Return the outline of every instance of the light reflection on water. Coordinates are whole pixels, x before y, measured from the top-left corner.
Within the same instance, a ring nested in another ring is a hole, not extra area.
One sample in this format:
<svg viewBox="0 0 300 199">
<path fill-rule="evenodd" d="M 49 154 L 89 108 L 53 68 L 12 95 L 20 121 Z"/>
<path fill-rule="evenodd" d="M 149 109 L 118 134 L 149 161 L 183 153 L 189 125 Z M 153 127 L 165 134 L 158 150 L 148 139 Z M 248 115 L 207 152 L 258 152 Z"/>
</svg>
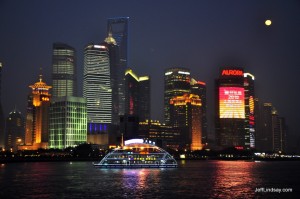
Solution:
<svg viewBox="0 0 300 199">
<path fill-rule="evenodd" d="M 216 170 L 214 184 L 212 188 L 214 190 L 213 197 L 223 198 L 227 196 L 232 196 L 232 192 L 237 196 L 245 198 L 255 195 L 255 189 L 251 185 L 258 183 L 256 178 L 253 177 L 253 173 L 254 173 L 257 166 L 254 162 L 232 161 L 219 161 L 215 162 Z"/>
<path fill-rule="evenodd" d="M 261 162 L 261 163 L 238 161 L 179 161 L 179 168 L 161 169 L 102 169 L 94 168 L 91 162 L 74 162 L 71 164 L 67 162 L 15 163 L 1 165 L 0 170 L 0 198 L 97 198 L 101 197 L 110 198 L 247 198 L 271 196 L 272 197 L 286 197 L 290 198 L 296 196 L 299 190 L 298 181 L 300 162 Z M 255 189 L 260 187 L 289 188 L 293 188 L 293 193 L 270 194 L 262 193 L 255 193 Z"/>
</svg>

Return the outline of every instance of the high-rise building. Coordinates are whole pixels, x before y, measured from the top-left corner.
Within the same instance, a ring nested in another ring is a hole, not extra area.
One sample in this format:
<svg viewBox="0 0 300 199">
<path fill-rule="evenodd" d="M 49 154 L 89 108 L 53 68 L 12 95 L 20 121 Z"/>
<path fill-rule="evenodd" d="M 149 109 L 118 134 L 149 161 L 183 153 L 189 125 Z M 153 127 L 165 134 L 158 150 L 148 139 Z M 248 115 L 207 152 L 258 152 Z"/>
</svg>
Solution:
<svg viewBox="0 0 300 199">
<path fill-rule="evenodd" d="M 258 126 L 256 136 L 257 134 L 256 148 L 258 151 L 265 152 L 286 152 L 286 134 L 287 128 L 285 123 L 285 119 L 282 117 L 280 117 L 275 107 L 270 103 L 264 103 L 260 108 L 260 114 L 258 122 Z"/>
<path fill-rule="evenodd" d="M 53 97 L 76 96 L 77 96 L 77 88 L 76 57 L 75 53 L 76 53 L 75 49 L 72 47 L 66 44 L 62 43 L 54 43 L 53 45 L 52 68 L 52 86 L 53 84 L 52 95 Z"/>
<path fill-rule="evenodd" d="M 208 137 L 207 126 L 208 128 L 206 112 L 207 108 L 206 91 L 206 83 L 201 81 L 196 81 L 196 80 L 192 78 L 191 81 L 190 86 L 191 84 L 191 94 L 194 94 L 199 96 L 201 100 L 201 104 L 202 104 L 201 108 L 202 118 L 201 116 L 202 132 L 202 143 L 207 143 L 208 141 Z"/>
<path fill-rule="evenodd" d="M 127 69 L 125 73 L 125 115 L 137 116 L 139 119 L 139 121 L 143 121 L 150 120 L 150 78 L 147 76 L 138 77 L 132 70 L 133 69 Z"/>
<path fill-rule="evenodd" d="M 272 127 L 273 143 L 273 147 L 272 147 L 274 152 L 283 152 L 284 150 L 284 144 L 283 144 L 285 139 L 285 135 L 284 120 L 283 118 L 279 116 L 277 110 L 274 108 L 273 107 L 272 114 Z"/>
<path fill-rule="evenodd" d="M 259 151 L 272 151 L 273 146 L 272 123 L 272 113 L 273 107 L 271 103 L 260 103 L 259 106 L 259 115 L 258 124 L 256 128 L 256 149 Z"/>
<path fill-rule="evenodd" d="M 84 98 L 78 97 L 67 96 L 65 97 L 59 97 L 52 100 L 49 112 L 49 120 L 50 125 L 49 128 L 49 147 L 54 148 L 63 149 L 69 147 L 74 147 L 87 142 L 87 122 L 86 101 Z"/>
<path fill-rule="evenodd" d="M 1 95 L 2 91 L 1 87 L 2 81 L 2 64 L 0 61 L 0 149 L 1 147 L 4 148 L 5 146 L 5 118 L 2 106 L 2 97 Z"/>
<path fill-rule="evenodd" d="M 116 43 L 115 39 L 112 37 L 112 33 L 109 33 L 107 38 L 105 40 L 101 45 L 105 46 L 108 50 L 109 55 L 110 75 L 111 84 L 112 92 L 112 124 L 117 125 L 118 125 L 120 120 L 119 113 L 119 83 L 120 81 L 118 76 L 120 72 L 120 64 L 119 51 L 119 47 Z"/>
<path fill-rule="evenodd" d="M 83 89 L 83 96 L 86 100 L 87 104 L 87 119 L 88 127 L 87 125 L 88 142 L 95 140 L 105 141 L 101 143 L 92 143 L 97 144 L 104 146 L 108 146 L 109 142 L 108 133 L 113 131 L 110 130 L 112 122 L 112 112 L 113 114 L 112 101 L 113 96 L 112 94 L 111 79 L 110 66 L 109 49 L 104 45 L 89 45 L 85 48 L 84 57 L 84 66 Z M 91 139 L 90 136 L 95 135 L 98 137 L 106 137 L 103 139 Z"/>
<path fill-rule="evenodd" d="M 184 94 L 184 95 L 171 98 L 170 103 L 170 111 L 171 115 L 170 120 L 172 122 L 172 126 L 181 128 L 182 147 L 186 149 L 195 150 L 202 150 L 202 125 L 201 100 L 198 95 L 190 94 Z"/>
<path fill-rule="evenodd" d="M 33 136 L 35 132 L 35 106 L 33 104 L 33 97 L 30 93 L 27 98 L 26 116 L 25 121 L 25 145 L 28 146 L 33 144 Z"/>
<path fill-rule="evenodd" d="M 171 68 L 166 70 L 165 69 L 164 78 L 164 120 L 167 125 L 171 124 L 170 117 L 170 99 L 177 96 L 183 95 L 187 93 L 189 94 L 190 92 L 190 70 L 185 68 Z"/>
<path fill-rule="evenodd" d="M 128 43 L 129 45 L 128 38 L 128 29 L 129 17 L 117 17 L 115 18 L 109 18 L 107 21 L 107 35 L 111 35 L 113 39 L 114 38 L 119 49 L 119 62 L 120 66 L 118 70 L 118 74 L 117 77 L 118 81 L 119 103 L 119 113 L 120 115 L 124 115 L 125 109 L 125 96 L 124 91 L 125 93 L 124 82 L 124 73 L 128 66 Z"/>
<path fill-rule="evenodd" d="M 9 113 L 9 115 L 6 120 L 6 148 L 7 150 L 12 149 L 12 150 L 17 151 L 19 145 L 23 145 L 24 143 L 24 129 L 25 131 L 24 124 L 24 119 L 20 111 L 19 111 L 15 108 L 14 110 Z"/>
<path fill-rule="evenodd" d="M 217 145 L 222 148 L 235 147 L 240 147 L 247 148 L 249 147 L 248 143 L 250 143 L 249 136 L 246 136 L 245 123 L 245 99 L 244 76 L 244 72 L 243 68 L 235 67 L 225 67 L 220 69 L 220 74 L 219 78 L 215 82 L 215 115 L 216 123 L 215 121 L 216 133 L 216 137 Z"/>
<path fill-rule="evenodd" d="M 25 144 L 23 149 L 30 149 L 47 148 L 49 139 L 49 120 L 48 109 L 50 105 L 51 93 L 50 95 L 49 91 L 52 86 L 48 86 L 45 82 L 42 81 L 42 75 L 40 75 L 39 81 L 34 84 L 29 86 L 32 90 L 28 97 L 27 111 L 26 120 Z"/>
<path fill-rule="evenodd" d="M 255 101 L 254 82 L 255 78 L 252 74 L 248 73 L 244 73 L 244 78 L 245 106 L 245 122 L 246 138 L 245 140 L 250 142 L 245 144 L 246 146 L 251 148 L 255 148 L 255 125 L 256 121 L 255 114 Z"/>
<path fill-rule="evenodd" d="M 85 48 L 84 59 L 84 66 L 83 89 L 83 96 L 87 101 L 87 113 L 88 123 L 107 124 L 112 124 L 112 92 L 110 76 L 110 72 L 109 55 L 107 47 L 103 45 L 89 45 Z"/>
</svg>

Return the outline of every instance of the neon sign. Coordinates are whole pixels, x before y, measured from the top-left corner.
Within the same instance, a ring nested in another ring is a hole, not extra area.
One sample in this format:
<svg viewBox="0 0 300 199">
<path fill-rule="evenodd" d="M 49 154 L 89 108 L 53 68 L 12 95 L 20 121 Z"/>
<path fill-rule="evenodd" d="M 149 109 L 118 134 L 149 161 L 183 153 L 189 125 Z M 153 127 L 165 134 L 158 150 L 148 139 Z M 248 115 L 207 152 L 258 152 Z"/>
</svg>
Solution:
<svg viewBox="0 0 300 199">
<path fill-rule="evenodd" d="M 235 70 L 229 69 L 223 69 L 221 74 L 223 75 L 221 76 L 243 76 L 244 75 L 242 70 L 238 70 L 234 69 Z"/>
<path fill-rule="evenodd" d="M 220 118 L 237 118 L 242 119 L 240 118 L 245 118 L 245 111 L 244 92 L 244 88 L 236 87 L 220 87 L 219 90 L 219 114 Z"/>
</svg>

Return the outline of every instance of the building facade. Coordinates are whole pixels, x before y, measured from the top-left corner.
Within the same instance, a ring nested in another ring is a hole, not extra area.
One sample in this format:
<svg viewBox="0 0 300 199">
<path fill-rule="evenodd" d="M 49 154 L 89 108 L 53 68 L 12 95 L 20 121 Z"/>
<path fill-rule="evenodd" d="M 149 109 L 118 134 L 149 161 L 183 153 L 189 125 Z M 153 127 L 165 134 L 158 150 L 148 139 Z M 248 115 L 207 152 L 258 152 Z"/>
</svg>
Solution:
<svg viewBox="0 0 300 199">
<path fill-rule="evenodd" d="M 67 96 L 63 97 L 56 98 L 52 100 L 51 105 L 49 109 L 49 124 L 50 122 L 49 131 L 49 148 L 53 148 L 62 149 L 69 147 L 74 147 L 87 142 L 87 118 L 86 101 L 84 98 L 78 97 Z"/>
<path fill-rule="evenodd" d="M 76 52 L 74 48 L 66 44 L 62 43 L 55 43 L 53 44 L 52 67 L 52 85 L 53 87 L 52 92 L 52 96 L 55 97 L 73 96 L 77 96 L 77 83 L 76 56 Z"/>
<path fill-rule="evenodd" d="M 112 124 L 117 125 L 119 125 L 120 119 L 119 114 L 120 116 L 119 105 L 119 99 L 120 87 L 119 85 L 121 80 L 120 79 L 119 74 L 121 69 L 120 64 L 119 51 L 119 47 L 116 42 L 114 38 L 112 37 L 112 33 L 109 33 L 108 36 L 102 44 L 103 45 L 108 49 L 109 56 L 110 74 L 110 80 L 112 92 Z"/>
<path fill-rule="evenodd" d="M 168 125 L 172 123 L 170 120 L 170 102 L 171 98 L 182 95 L 191 93 L 190 92 L 190 81 L 191 79 L 190 74 L 190 70 L 185 68 L 170 68 L 166 70 L 165 69 L 164 78 L 164 120 L 166 125 Z"/>
<path fill-rule="evenodd" d="M 5 143 L 6 147 L 4 147 L 8 150 L 12 149 L 13 151 L 17 151 L 19 145 L 23 145 L 24 143 L 24 134 L 25 130 L 24 125 L 24 119 L 20 111 L 19 111 L 15 108 L 14 110 L 9 113 L 9 115 L 6 120 L 6 145 Z"/>
<path fill-rule="evenodd" d="M 201 100 L 198 95 L 190 94 L 184 94 L 184 95 L 171 98 L 170 103 L 170 110 L 171 116 L 170 118 L 172 122 L 172 126 L 181 128 L 182 147 L 186 149 L 195 150 L 202 150 L 202 125 Z"/>
<path fill-rule="evenodd" d="M 109 53 L 107 47 L 103 45 L 89 45 L 85 48 L 84 57 L 84 66 L 83 89 L 83 96 L 87 101 L 87 115 L 88 123 L 107 124 L 112 124 L 112 92 L 110 74 L 110 70 Z"/>
<path fill-rule="evenodd" d="M 148 138 L 155 141 L 158 145 L 159 146 L 163 148 L 167 148 L 175 150 L 179 149 L 181 144 L 182 139 L 181 138 L 181 129 L 177 127 L 162 125 L 159 121 L 147 120 L 145 121 L 139 122 L 139 131 L 138 136 L 140 138 Z"/>
<path fill-rule="evenodd" d="M 131 70 L 133 69 L 127 69 L 125 73 L 125 115 L 137 116 L 139 119 L 139 121 L 143 121 L 150 120 L 150 114 L 151 108 L 150 106 L 151 100 L 150 91 L 151 93 L 150 86 L 150 80 L 149 76 L 143 76 L 139 77 Z"/>
<path fill-rule="evenodd" d="M 285 118 L 280 116 L 278 112 L 274 106 L 270 103 L 264 103 L 260 105 L 260 111 L 259 109 L 260 114 L 259 116 L 256 137 L 257 137 L 256 144 L 256 149 L 261 152 L 268 152 L 285 153 L 286 151 L 286 145 L 287 127 L 285 122 Z"/>
<path fill-rule="evenodd" d="M 128 29 L 129 21 L 129 17 L 117 17 L 115 18 L 109 18 L 107 21 L 107 36 L 111 35 L 115 40 L 118 47 L 119 61 L 120 66 L 118 70 L 118 76 L 117 74 L 118 83 L 119 101 L 118 99 L 119 105 L 119 115 L 124 115 L 125 109 L 125 96 L 124 91 L 125 93 L 124 82 L 124 75 L 125 71 L 128 67 L 128 51 L 129 27 Z"/>
<path fill-rule="evenodd" d="M 246 146 L 251 148 L 255 148 L 255 131 L 256 127 L 255 102 L 255 97 L 254 82 L 255 78 L 254 75 L 253 75 L 249 73 L 244 73 L 244 77 L 245 105 L 245 125 L 246 141 L 249 141 L 249 143 L 245 143 Z"/>
<path fill-rule="evenodd" d="M 231 147 L 235 147 L 250 148 L 249 144 L 250 142 L 249 137 L 246 133 L 245 124 L 245 99 L 244 76 L 244 72 L 243 68 L 235 67 L 225 67 L 220 69 L 220 76 L 215 82 L 215 117 L 216 139 L 217 145 L 222 149 Z"/>
<path fill-rule="evenodd" d="M 207 107 L 206 88 L 206 83 L 201 81 L 196 81 L 196 80 L 192 78 L 191 81 L 190 85 L 191 87 L 191 94 L 194 94 L 199 96 L 201 100 L 201 111 L 202 115 L 201 119 L 202 129 L 202 142 L 203 144 L 208 142 L 208 134 L 207 130 L 208 126 L 207 121 Z"/>
<path fill-rule="evenodd" d="M 29 86 L 32 90 L 28 97 L 27 110 L 26 121 L 25 144 L 21 149 L 26 149 L 35 150 L 39 148 L 47 148 L 49 139 L 49 120 L 48 109 L 50 105 L 51 95 L 48 91 L 53 87 L 48 85 L 42 81 L 42 75 L 40 75 L 39 81 L 34 84 Z"/>
</svg>

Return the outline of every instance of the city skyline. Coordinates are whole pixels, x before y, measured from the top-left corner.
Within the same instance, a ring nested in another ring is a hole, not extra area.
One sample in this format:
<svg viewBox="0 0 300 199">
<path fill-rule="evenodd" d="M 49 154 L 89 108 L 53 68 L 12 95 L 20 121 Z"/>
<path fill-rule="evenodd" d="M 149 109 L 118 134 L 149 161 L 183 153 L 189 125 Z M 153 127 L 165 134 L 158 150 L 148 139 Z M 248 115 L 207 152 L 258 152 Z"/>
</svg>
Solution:
<svg viewBox="0 0 300 199">
<path fill-rule="evenodd" d="M 299 117 L 295 107 L 299 94 L 292 88 L 296 85 L 297 73 L 297 68 L 300 64 L 296 57 L 299 53 L 300 40 L 296 37 L 300 34 L 299 22 L 300 18 L 297 13 L 300 6 L 299 2 L 260 1 L 242 2 L 235 1 L 219 2 L 190 1 L 185 4 L 178 1 L 169 1 L 157 3 L 147 1 L 142 3 L 117 1 L 116 9 L 102 9 L 113 4 L 93 1 L 89 4 L 76 2 L 69 6 L 70 10 L 65 10 L 54 2 L 39 3 L 34 1 L 30 3 L 2 1 L 0 5 L 0 23 L 2 27 L 0 33 L 0 60 L 3 64 L 2 75 L 2 105 L 6 116 L 15 105 L 25 114 L 26 101 L 29 90 L 26 86 L 35 81 L 41 67 L 46 82 L 51 86 L 51 56 L 52 44 L 56 42 L 63 42 L 74 47 L 77 52 L 78 59 L 77 63 L 79 94 L 82 95 L 83 67 L 83 58 L 84 46 L 91 42 L 99 44 L 107 37 L 106 23 L 109 17 L 129 16 L 129 66 L 139 74 L 149 75 L 153 80 L 150 86 L 157 89 L 152 89 L 152 104 L 156 105 L 151 114 L 153 119 L 163 120 L 163 80 L 164 70 L 173 67 L 185 67 L 190 69 L 193 76 L 198 80 L 206 82 L 207 86 L 207 95 L 209 131 L 213 131 L 214 104 L 213 93 L 214 79 L 218 77 L 219 68 L 223 66 L 235 66 L 244 67 L 256 77 L 256 96 L 263 102 L 271 102 L 277 109 L 280 115 L 285 117 L 291 133 L 298 136 L 297 131 L 297 121 Z M 269 18 L 273 21 L 271 26 L 265 26 L 264 21 Z M 13 8 L 17 14 L 11 17 L 7 17 Z M 75 14 L 90 10 L 84 17 Z M 136 8 L 131 8 L 133 3 L 137 4 Z M 18 74 L 14 71 L 23 71 Z"/>
</svg>

